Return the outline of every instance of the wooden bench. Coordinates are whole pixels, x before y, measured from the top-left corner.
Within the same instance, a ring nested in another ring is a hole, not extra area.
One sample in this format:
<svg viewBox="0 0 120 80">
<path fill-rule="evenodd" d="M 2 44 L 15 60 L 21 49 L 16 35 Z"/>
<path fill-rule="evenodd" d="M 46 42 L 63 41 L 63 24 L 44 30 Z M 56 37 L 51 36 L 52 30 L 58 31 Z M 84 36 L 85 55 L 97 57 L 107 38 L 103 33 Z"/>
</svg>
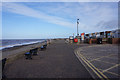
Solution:
<svg viewBox="0 0 120 80">
<path fill-rule="evenodd" d="M 45 44 L 39 48 L 42 50 L 46 49 L 47 45 L 48 44 Z"/>
<path fill-rule="evenodd" d="M 31 55 L 32 57 L 32 50 L 28 51 L 30 52 L 25 53 L 26 59 L 32 59 Z"/>
<path fill-rule="evenodd" d="M 32 49 L 32 55 L 38 55 L 37 52 L 38 52 L 38 48 L 34 48 L 36 49 Z"/>
<path fill-rule="evenodd" d="M 45 45 L 43 45 L 46 50 L 47 45 L 46 43 Z"/>
<path fill-rule="evenodd" d="M 32 55 L 38 55 L 37 52 L 38 52 L 38 48 L 33 48 L 35 49 L 31 49 L 29 52 L 25 53 L 26 59 L 32 59 Z"/>
</svg>

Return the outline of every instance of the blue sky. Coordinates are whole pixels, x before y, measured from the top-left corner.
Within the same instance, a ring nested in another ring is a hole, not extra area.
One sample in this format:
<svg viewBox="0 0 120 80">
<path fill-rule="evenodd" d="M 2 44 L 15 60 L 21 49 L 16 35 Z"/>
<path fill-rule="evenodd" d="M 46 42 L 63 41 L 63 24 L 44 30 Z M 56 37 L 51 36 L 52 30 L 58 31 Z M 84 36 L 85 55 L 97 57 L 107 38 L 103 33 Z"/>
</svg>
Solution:
<svg viewBox="0 0 120 80">
<path fill-rule="evenodd" d="M 118 3 L 116 2 L 3 2 L 2 5 L 2 31 L 3 39 L 37 39 L 56 38 L 63 38 L 68 37 L 74 34 L 76 35 L 76 21 L 78 17 L 79 19 L 79 33 L 83 33 L 83 32 L 87 33 L 104 31 L 109 30 L 113 30 L 118 28 Z"/>
</svg>

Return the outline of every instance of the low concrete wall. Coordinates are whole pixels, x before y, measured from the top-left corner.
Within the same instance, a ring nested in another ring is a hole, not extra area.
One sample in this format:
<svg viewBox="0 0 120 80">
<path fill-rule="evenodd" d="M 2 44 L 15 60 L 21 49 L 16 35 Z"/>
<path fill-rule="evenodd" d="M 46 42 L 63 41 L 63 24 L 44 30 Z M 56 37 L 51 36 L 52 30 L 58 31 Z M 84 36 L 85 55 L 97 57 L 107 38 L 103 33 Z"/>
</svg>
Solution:
<svg viewBox="0 0 120 80">
<path fill-rule="evenodd" d="M 89 42 L 89 44 L 92 44 L 95 43 L 93 44 L 97 43 L 97 39 L 90 39 Z"/>
<path fill-rule="evenodd" d="M 112 44 L 120 44 L 120 38 L 112 38 Z"/>
</svg>

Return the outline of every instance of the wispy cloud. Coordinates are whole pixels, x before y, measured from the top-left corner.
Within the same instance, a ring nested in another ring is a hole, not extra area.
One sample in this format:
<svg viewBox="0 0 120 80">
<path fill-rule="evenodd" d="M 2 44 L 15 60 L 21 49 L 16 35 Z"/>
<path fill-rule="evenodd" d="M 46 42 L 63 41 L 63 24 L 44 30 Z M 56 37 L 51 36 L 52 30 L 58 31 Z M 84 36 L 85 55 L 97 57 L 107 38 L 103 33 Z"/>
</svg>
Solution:
<svg viewBox="0 0 120 80">
<path fill-rule="evenodd" d="M 56 24 L 67 27 L 72 27 L 75 25 L 73 23 L 66 21 L 68 20 L 60 17 L 55 16 L 51 16 L 40 11 L 35 10 L 22 4 L 14 3 L 4 3 L 3 5 L 4 9 L 10 12 L 22 15 L 32 17 L 41 19 L 50 23 Z"/>
<path fill-rule="evenodd" d="M 117 3 L 114 3 L 114 6 L 113 3 L 80 3 L 76 2 L 70 3 L 56 3 L 52 2 L 54 3 L 23 3 L 25 4 L 17 3 L 4 3 L 3 5 L 4 9 L 10 12 L 22 15 L 36 18 L 41 19 L 50 23 L 59 25 L 67 27 L 72 27 L 73 29 L 76 25 L 76 19 L 79 18 L 80 20 L 79 28 L 81 30 L 79 31 L 86 32 L 101 31 L 109 29 L 107 28 L 112 29 L 117 28 L 117 20 L 118 14 L 117 9 L 119 9 L 115 6 L 117 6 Z"/>
<path fill-rule="evenodd" d="M 65 18 L 69 18 L 75 21 L 78 17 L 80 20 L 80 22 L 79 29 L 84 32 L 88 32 L 99 31 L 107 30 L 106 25 L 108 25 L 109 29 L 115 29 L 119 26 L 116 25 L 119 23 L 115 21 L 118 21 L 118 7 L 117 3 L 99 3 L 93 2 L 95 3 L 62 3 L 62 5 L 59 3 L 55 3 L 53 7 L 53 5 L 49 5 L 50 7 L 45 6 L 41 6 L 37 5 L 36 7 L 37 9 L 42 11 L 48 14 L 50 14 L 63 17 Z M 101 23 L 101 25 L 97 25 L 99 24 Z M 28 5 L 30 5 L 29 2 Z M 102 28 L 103 26 L 104 28 L 104 29 Z M 113 24 L 110 23 L 112 22 Z"/>
<path fill-rule="evenodd" d="M 3 0 L 3 2 L 118 2 L 120 0 Z"/>
</svg>

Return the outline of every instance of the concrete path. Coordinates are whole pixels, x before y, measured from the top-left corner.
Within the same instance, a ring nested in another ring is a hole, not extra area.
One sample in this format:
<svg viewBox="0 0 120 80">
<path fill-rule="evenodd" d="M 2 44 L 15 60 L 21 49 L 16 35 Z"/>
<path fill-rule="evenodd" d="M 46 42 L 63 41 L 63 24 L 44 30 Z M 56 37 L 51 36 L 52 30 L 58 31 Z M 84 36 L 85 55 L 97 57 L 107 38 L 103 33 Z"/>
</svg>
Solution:
<svg viewBox="0 0 120 80">
<path fill-rule="evenodd" d="M 78 45 L 80 46 L 74 45 L 66 44 L 64 40 L 59 40 L 49 45 L 45 51 L 40 51 L 38 52 L 38 56 L 33 56 L 33 60 L 27 60 L 23 57 L 15 61 L 10 64 L 7 64 L 5 68 L 5 73 L 8 79 L 9 78 L 92 78 L 88 71 L 85 68 L 78 59 L 74 53 L 74 49 L 78 48 L 79 47 L 86 46 L 84 45 Z"/>
<path fill-rule="evenodd" d="M 107 80 L 112 79 L 119 80 L 120 76 L 119 70 L 120 66 L 118 55 L 119 53 L 118 49 L 118 45 L 108 44 L 103 44 L 99 45 L 90 46 L 92 45 L 90 45 L 86 47 L 78 48 L 75 52 L 79 59 L 83 64 L 83 65 L 87 67 L 92 75 L 93 76 L 96 78 L 101 78 Z"/>
</svg>

